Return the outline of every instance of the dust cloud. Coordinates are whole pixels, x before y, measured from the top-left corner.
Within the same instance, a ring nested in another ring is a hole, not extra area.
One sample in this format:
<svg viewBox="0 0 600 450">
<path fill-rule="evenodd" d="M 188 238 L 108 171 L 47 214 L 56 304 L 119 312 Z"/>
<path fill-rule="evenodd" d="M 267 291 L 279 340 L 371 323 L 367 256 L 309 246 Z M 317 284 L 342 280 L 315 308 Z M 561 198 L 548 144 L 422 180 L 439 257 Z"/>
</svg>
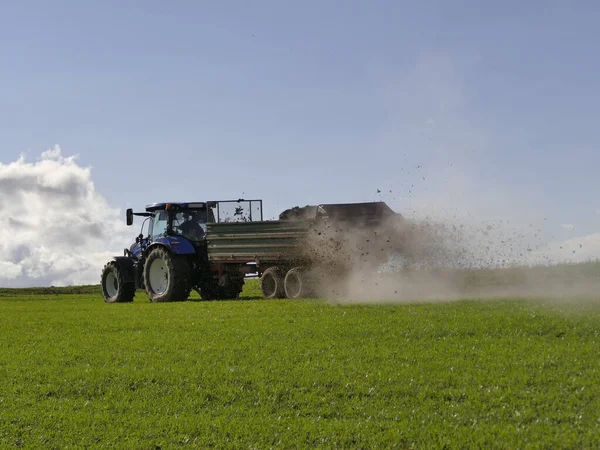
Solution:
<svg viewBox="0 0 600 450">
<path fill-rule="evenodd" d="M 330 223 L 311 232 L 305 246 L 305 255 L 312 257 L 312 268 L 307 274 L 314 287 L 313 295 L 339 302 L 402 302 L 443 301 L 468 298 L 531 297 L 573 300 L 577 297 L 595 297 L 600 290 L 600 263 L 554 264 L 550 257 L 543 258 L 544 245 L 540 243 L 536 246 L 527 235 L 527 230 L 509 227 L 503 222 L 492 224 L 473 224 L 425 219 L 408 218 L 398 215 L 386 219 L 374 226 L 354 223 L 350 226 Z"/>
</svg>

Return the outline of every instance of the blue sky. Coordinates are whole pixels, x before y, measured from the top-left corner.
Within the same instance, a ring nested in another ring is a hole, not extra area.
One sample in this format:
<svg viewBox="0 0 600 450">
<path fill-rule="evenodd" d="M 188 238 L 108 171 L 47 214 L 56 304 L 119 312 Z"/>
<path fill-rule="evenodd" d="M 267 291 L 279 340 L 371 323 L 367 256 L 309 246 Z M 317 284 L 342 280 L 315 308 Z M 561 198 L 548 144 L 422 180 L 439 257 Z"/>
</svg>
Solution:
<svg viewBox="0 0 600 450">
<path fill-rule="evenodd" d="M 45 150 L 59 144 L 64 155 L 79 154 L 78 165 L 89 167 L 96 190 L 115 208 L 141 207 L 154 201 L 263 197 L 267 217 L 291 206 L 319 203 L 384 200 L 400 213 L 426 205 L 442 205 L 484 214 L 543 222 L 549 238 L 562 239 L 596 233 L 600 225 L 599 177 L 600 149 L 599 105 L 600 61 L 597 57 L 599 2 L 401 2 L 315 1 L 293 2 L 106 1 L 4 2 L 0 7 L 0 162 L 8 164 L 23 154 L 33 161 Z"/>
</svg>

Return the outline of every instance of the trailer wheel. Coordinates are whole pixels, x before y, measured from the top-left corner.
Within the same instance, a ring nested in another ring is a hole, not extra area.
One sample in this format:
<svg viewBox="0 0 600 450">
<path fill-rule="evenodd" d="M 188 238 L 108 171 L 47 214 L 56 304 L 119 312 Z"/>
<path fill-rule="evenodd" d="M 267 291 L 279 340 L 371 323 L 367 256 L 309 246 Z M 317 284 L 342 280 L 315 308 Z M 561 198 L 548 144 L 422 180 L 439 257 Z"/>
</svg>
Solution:
<svg viewBox="0 0 600 450">
<path fill-rule="evenodd" d="M 260 280 L 260 286 L 263 296 L 268 299 L 283 298 L 285 297 L 284 281 L 284 277 L 281 270 L 277 267 L 268 267 L 263 273 Z"/>
<path fill-rule="evenodd" d="M 190 267 L 185 257 L 173 254 L 164 248 L 157 246 L 148 256 L 145 263 L 143 276 L 145 288 L 151 302 L 168 302 L 183 301 L 187 299 L 191 291 L 190 274 Z"/>
<path fill-rule="evenodd" d="M 284 281 L 284 286 L 286 297 L 290 299 L 304 298 L 310 295 L 310 283 L 306 273 L 301 267 L 294 267 L 287 272 Z"/>
<path fill-rule="evenodd" d="M 116 262 L 113 261 L 106 264 L 103 269 L 101 276 L 101 286 L 103 295 L 106 303 L 117 303 L 132 302 L 135 295 L 135 287 L 134 283 L 129 283 L 125 282 L 124 277 Z"/>
</svg>

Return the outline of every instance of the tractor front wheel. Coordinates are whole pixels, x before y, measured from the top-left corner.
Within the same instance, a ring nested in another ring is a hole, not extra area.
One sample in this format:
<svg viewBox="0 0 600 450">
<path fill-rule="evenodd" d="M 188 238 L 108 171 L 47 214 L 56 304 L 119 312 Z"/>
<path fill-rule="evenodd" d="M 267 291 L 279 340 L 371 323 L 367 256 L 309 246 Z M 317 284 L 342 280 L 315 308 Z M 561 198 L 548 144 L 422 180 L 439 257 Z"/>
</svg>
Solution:
<svg viewBox="0 0 600 450">
<path fill-rule="evenodd" d="M 185 301 L 188 297 L 191 291 L 190 272 L 190 267 L 188 262 L 184 256 L 173 254 L 166 249 L 161 247 L 156 247 L 148 256 L 145 263 L 143 276 L 145 288 L 151 302 L 166 302 Z"/>
<path fill-rule="evenodd" d="M 126 282 L 122 273 L 116 262 L 113 261 L 106 264 L 103 269 L 101 276 L 101 286 L 103 295 L 106 303 L 119 303 L 132 302 L 135 295 L 135 285 L 131 282 Z"/>
</svg>

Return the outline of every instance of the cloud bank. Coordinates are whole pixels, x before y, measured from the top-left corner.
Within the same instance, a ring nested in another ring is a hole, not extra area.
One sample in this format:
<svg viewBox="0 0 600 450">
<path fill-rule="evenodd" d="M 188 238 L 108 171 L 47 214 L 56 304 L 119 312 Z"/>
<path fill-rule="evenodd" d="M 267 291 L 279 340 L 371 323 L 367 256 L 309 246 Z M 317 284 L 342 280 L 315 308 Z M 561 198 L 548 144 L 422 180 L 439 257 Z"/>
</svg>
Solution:
<svg viewBox="0 0 600 450">
<path fill-rule="evenodd" d="M 27 162 L 22 154 L 15 162 L 7 164 L 0 163 L 0 268 L 0 287 L 55 286 L 91 284 L 98 284 L 102 267 L 112 255 L 120 254 L 131 239 L 124 220 L 124 214 L 120 209 L 110 207 L 102 196 L 95 189 L 90 169 L 81 167 L 76 162 L 77 156 L 63 157 L 59 145 L 44 152 L 35 162 Z"/>
</svg>

